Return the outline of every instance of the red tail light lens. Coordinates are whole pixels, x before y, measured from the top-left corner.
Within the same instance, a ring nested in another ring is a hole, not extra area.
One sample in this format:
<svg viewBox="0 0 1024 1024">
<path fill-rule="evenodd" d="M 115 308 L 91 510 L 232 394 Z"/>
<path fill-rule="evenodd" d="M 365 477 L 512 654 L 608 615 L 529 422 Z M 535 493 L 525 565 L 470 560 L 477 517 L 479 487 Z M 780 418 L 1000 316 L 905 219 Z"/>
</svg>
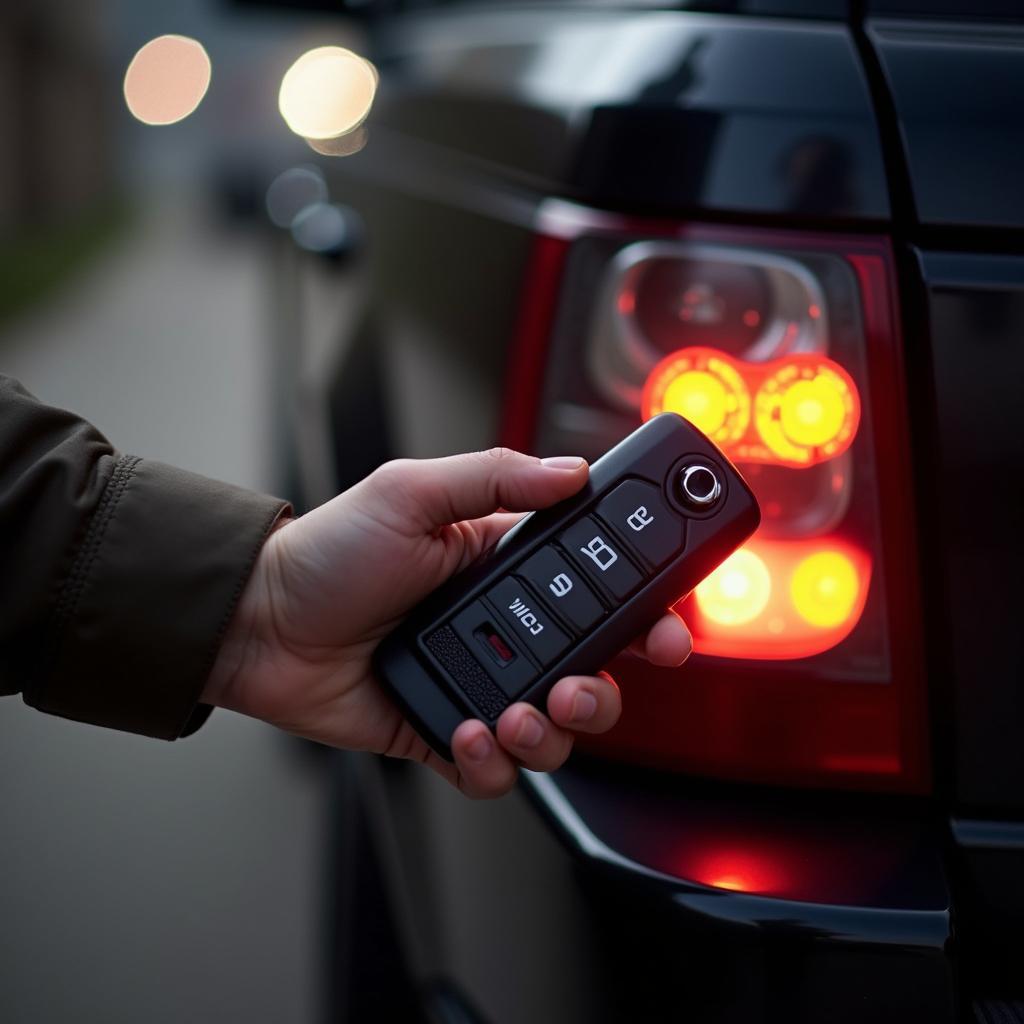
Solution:
<svg viewBox="0 0 1024 1024">
<path fill-rule="evenodd" d="M 599 753 L 697 773 L 770 782 L 922 791 L 927 785 L 927 760 L 908 453 L 891 259 L 884 240 L 640 223 L 560 206 L 534 253 L 517 343 L 513 346 L 502 441 L 546 454 L 570 449 L 595 457 L 649 416 L 669 408 L 689 418 L 717 442 L 750 482 L 762 505 L 763 523 L 755 537 L 677 606 L 695 634 L 695 655 L 679 670 L 658 670 L 626 654 L 609 667 L 624 690 L 625 714 L 615 731 L 587 745 Z"/>
</svg>

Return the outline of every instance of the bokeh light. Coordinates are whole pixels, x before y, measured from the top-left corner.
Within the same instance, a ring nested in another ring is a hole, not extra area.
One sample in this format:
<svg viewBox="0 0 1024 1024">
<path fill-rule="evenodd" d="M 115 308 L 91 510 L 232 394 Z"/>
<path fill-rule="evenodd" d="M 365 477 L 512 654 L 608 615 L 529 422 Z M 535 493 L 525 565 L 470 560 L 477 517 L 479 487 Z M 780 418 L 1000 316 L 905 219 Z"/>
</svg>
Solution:
<svg viewBox="0 0 1024 1024">
<path fill-rule="evenodd" d="M 357 128 L 368 115 L 376 92 L 378 77 L 372 64 L 351 51 L 337 46 L 325 46 L 308 51 L 296 60 L 283 77 L 279 93 L 279 110 L 289 128 L 298 135 L 309 140 L 320 140 L 337 138 Z"/>
<path fill-rule="evenodd" d="M 797 565 L 791 581 L 791 596 L 796 611 L 808 622 L 820 628 L 835 627 L 849 620 L 857 607 L 860 595 L 860 581 L 856 568 L 846 555 L 839 551 L 827 550 L 810 555 Z"/>
<path fill-rule="evenodd" d="M 337 138 L 327 139 L 305 139 L 307 145 L 315 152 L 323 156 L 338 157 L 352 156 L 362 150 L 368 142 L 368 131 L 365 125 Z"/>
<path fill-rule="evenodd" d="M 180 121 L 188 116 L 197 108 L 207 92 L 211 78 L 211 62 L 203 46 L 194 39 L 178 35 L 163 35 L 148 42 L 135 54 L 126 71 L 123 88 L 126 102 L 131 114 L 147 125 L 169 125 Z"/>
<path fill-rule="evenodd" d="M 272 223 L 281 228 L 290 228 L 298 215 L 309 206 L 327 201 L 328 189 L 322 174 L 317 167 L 309 166 L 297 166 L 285 170 L 274 179 L 268 188 L 265 200 L 268 215 Z"/>
<path fill-rule="evenodd" d="M 301 211 L 294 220 L 291 226 L 291 234 L 296 244 L 301 248 L 313 253 L 330 254 L 341 254 L 346 248 L 351 246 L 355 229 L 355 218 L 344 208 L 336 204 L 323 202 L 311 204 Z"/>
<path fill-rule="evenodd" d="M 757 617 L 764 609 L 771 595 L 771 576 L 764 562 L 757 554 L 746 548 L 739 548 L 696 587 L 696 599 L 701 612 L 716 623 L 734 626 L 749 622 Z"/>
</svg>

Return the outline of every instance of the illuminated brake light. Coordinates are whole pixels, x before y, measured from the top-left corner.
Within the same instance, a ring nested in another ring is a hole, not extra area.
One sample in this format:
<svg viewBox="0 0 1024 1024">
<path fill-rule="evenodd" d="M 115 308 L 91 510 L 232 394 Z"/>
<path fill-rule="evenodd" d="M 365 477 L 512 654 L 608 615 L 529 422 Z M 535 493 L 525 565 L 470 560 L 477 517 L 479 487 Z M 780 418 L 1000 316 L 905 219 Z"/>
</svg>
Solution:
<svg viewBox="0 0 1024 1024">
<path fill-rule="evenodd" d="M 696 599 L 703 614 L 712 621 L 724 626 L 739 626 L 751 621 L 761 614 L 768 602 L 771 594 L 771 576 L 762 558 L 747 548 L 742 548 L 734 553 L 696 588 Z"/>
<path fill-rule="evenodd" d="M 691 624 L 695 651 L 712 656 L 766 660 L 803 658 L 826 651 L 847 637 L 861 616 L 871 576 L 871 559 L 863 550 L 835 539 L 769 540 L 756 537 L 729 558 L 696 587 L 694 594 L 677 607 Z"/>
<path fill-rule="evenodd" d="M 746 383 L 732 361 L 711 349 L 691 348 L 674 354 L 658 365 L 650 375 L 642 397 L 643 414 L 646 419 L 665 411 L 673 411 L 686 418 L 722 448 L 727 448 L 744 436 L 749 426 L 751 403 Z"/>
<path fill-rule="evenodd" d="M 797 354 L 762 364 L 740 361 L 710 347 L 693 347 L 673 353 L 657 364 L 648 377 L 641 399 L 641 413 L 645 419 L 669 410 L 685 416 L 736 460 L 778 464 L 797 468 L 815 465 L 844 453 L 854 439 L 860 419 L 860 400 L 851 376 L 835 362 L 821 355 Z"/>
<path fill-rule="evenodd" d="M 660 669 L 625 654 L 607 666 L 623 691 L 623 715 L 611 732 L 578 740 L 590 753 L 702 776 L 789 785 L 928 792 L 929 760 L 906 396 L 892 249 L 885 239 L 648 221 L 558 202 L 546 204 L 523 282 L 521 308 L 507 369 L 500 441 L 548 456 L 570 447 L 595 458 L 647 417 L 671 408 L 701 427 L 737 465 L 762 505 L 762 526 L 740 555 L 676 606 L 692 630 L 695 654 L 681 670 Z M 785 863 L 778 850 L 739 843 L 704 849 L 699 862 L 689 855 L 682 876 L 723 888 L 768 893 L 793 887 L 804 871 L 766 877 L 760 867 Z"/>
<path fill-rule="evenodd" d="M 797 564 L 791 579 L 790 594 L 794 610 L 809 624 L 824 629 L 835 628 L 850 620 L 857 605 L 862 589 L 860 578 L 851 558 L 839 551 L 825 550 L 810 555 Z"/>
<path fill-rule="evenodd" d="M 832 458 L 846 450 L 854 437 L 859 420 L 859 402 L 855 386 L 842 368 L 828 360 L 815 358 L 815 360 L 789 361 L 762 382 L 755 399 L 755 417 L 758 435 L 779 462 L 800 466 L 812 464 Z"/>
</svg>

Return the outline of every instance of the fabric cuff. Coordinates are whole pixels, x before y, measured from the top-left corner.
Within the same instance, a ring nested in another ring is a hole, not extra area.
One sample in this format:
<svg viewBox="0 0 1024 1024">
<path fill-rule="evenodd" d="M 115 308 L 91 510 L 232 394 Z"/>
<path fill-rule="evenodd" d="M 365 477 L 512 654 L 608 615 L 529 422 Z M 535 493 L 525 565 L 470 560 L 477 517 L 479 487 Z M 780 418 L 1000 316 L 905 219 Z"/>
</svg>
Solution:
<svg viewBox="0 0 1024 1024">
<path fill-rule="evenodd" d="M 25 694 L 25 701 L 38 709 L 68 718 L 171 740 L 196 731 L 212 710 L 197 703 L 229 621 L 267 535 L 279 517 L 290 510 L 289 503 L 157 462 L 125 456 L 119 458 L 102 500 L 91 521 L 57 605 L 54 649 L 46 667 Z"/>
</svg>

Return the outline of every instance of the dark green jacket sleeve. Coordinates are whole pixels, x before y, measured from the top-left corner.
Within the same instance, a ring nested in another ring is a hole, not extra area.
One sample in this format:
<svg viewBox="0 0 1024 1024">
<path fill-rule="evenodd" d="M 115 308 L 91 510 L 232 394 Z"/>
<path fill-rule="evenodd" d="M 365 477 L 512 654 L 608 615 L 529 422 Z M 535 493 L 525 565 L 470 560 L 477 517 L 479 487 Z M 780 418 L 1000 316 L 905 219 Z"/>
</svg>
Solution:
<svg viewBox="0 0 1024 1024">
<path fill-rule="evenodd" d="M 70 413 L 41 404 L 11 379 L 0 376 L 0 694 L 22 693 L 27 704 L 56 715 L 171 740 L 195 730 L 210 710 L 196 704 L 224 631 L 263 542 L 287 503 L 152 461 L 118 454 L 95 428 Z"/>
</svg>

